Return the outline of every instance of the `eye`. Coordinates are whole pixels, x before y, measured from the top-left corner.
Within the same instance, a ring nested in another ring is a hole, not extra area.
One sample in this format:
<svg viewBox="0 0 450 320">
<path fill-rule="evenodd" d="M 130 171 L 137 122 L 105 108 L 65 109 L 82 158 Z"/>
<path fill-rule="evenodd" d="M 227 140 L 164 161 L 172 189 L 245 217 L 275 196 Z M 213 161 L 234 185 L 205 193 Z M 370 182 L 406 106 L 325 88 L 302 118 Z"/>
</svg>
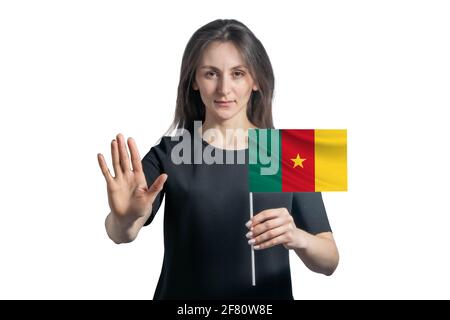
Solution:
<svg viewBox="0 0 450 320">
<path fill-rule="evenodd" d="M 236 78 L 240 78 L 246 75 L 245 74 L 243 71 L 234 71 L 233 73 L 233 77 Z"/>
<path fill-rule="evenodd" d="M 217 75 L 216 72 L 212 71 L 207 71 L 205 74 L 206 78 L 210 79 L 215 77 Z"/>
</svg>

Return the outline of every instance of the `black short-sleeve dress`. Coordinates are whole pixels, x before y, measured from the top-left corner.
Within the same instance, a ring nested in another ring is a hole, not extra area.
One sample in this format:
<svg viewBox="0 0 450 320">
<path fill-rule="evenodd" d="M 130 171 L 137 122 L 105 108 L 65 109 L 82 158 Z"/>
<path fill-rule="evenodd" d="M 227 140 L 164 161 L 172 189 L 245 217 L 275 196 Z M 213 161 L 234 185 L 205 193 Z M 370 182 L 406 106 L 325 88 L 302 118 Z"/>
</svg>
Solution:
<svg viewBox="0 0 450 320">
<path fill-rule="evenodd" d="M 164 228 L 164 259 L 158 284 L 153 299 L 293 299 L 289 261 L 289 251 L 281 245 L 255 252 L 256 286 L 251 285 L 251 250 L 245 235 L 248 231 L 244 224 L 249 220 L 249 195 L 247 169 L 246 163 L 237 164 L 237 159 L 248 159 L 248 149 L 238 150 L 223 150 L 215 148 L 202 140 L 196 144 L 191 137 L 192 155 L 199 148 L 222 153 L 224 157 L 233 157 L 235 164 L 193 164 L 174 164 L 171 158 L 172 149 L 181 140 L 173 141 L 171 137 L 163 137 L 160 142 L 149 151 L 142 160 L 143 168 L 149 187 L 162 172 L 169 175 L 163 189 L 153 204 L 152 213 L 146 224 L 150 224 L 165 197 Z M 298 227 L 312 234 L 331 231 L 321 193 L 253 193 L 254 214 L 266 209 L 284 207 L 288 209 Z"/>
</svg>

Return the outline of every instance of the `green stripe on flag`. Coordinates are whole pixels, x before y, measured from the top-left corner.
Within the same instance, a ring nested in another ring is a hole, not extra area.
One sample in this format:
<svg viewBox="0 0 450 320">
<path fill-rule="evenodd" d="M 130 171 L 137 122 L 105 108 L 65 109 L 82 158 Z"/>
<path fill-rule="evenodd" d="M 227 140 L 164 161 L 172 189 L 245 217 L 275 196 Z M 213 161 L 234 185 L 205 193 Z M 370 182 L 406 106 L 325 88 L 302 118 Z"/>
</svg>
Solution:
<svg viewBox="0 0 450 320">
<path fill-rule="evenodd" d="M 281 131 L 274 129 L 249 129 L 248 134 L 249 140 L 249 192 L 282 192 L 282 176 L 280 158 L 281 160 Z M 272 150 L 273 146 L 277 149 Z M 277 139 L 274 141 L 271 139 Z"/>
</svg>

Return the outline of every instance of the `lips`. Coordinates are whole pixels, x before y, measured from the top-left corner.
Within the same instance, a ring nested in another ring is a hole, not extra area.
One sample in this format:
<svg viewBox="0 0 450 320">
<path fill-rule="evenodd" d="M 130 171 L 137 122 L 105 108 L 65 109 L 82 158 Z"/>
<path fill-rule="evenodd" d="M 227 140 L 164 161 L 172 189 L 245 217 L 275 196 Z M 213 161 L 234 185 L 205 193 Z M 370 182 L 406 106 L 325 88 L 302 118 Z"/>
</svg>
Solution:
<svg viewBox="0 0 450 320">
<path fill-rule="evenodd" d="M 235 102 L 234 100 L 214 100 L 214 103 L 219 106 L 222 107 L 227 107 L 231 105 L 231 104 Z"/>
</svg>

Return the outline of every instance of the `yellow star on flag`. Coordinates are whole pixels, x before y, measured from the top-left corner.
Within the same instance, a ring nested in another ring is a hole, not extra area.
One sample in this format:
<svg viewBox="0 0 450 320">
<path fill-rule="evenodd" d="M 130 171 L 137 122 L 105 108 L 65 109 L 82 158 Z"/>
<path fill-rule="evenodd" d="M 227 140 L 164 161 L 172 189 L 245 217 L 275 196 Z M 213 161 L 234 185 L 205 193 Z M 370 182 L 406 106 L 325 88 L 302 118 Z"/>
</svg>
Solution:
<svg viewBox="0 0 450 320">
<path fill-rule="evenodd" d="M 303 167 L 303 161 L 307 160 L 306 159 L 302 159 L 298 153 L 297 156 L 295 159 L 292 159 L 290 160 L 294 162 L 294 166 L 293 168 L 296 168 L 294 167 L 300 166 L 302 169 Z"/>
</svg>

